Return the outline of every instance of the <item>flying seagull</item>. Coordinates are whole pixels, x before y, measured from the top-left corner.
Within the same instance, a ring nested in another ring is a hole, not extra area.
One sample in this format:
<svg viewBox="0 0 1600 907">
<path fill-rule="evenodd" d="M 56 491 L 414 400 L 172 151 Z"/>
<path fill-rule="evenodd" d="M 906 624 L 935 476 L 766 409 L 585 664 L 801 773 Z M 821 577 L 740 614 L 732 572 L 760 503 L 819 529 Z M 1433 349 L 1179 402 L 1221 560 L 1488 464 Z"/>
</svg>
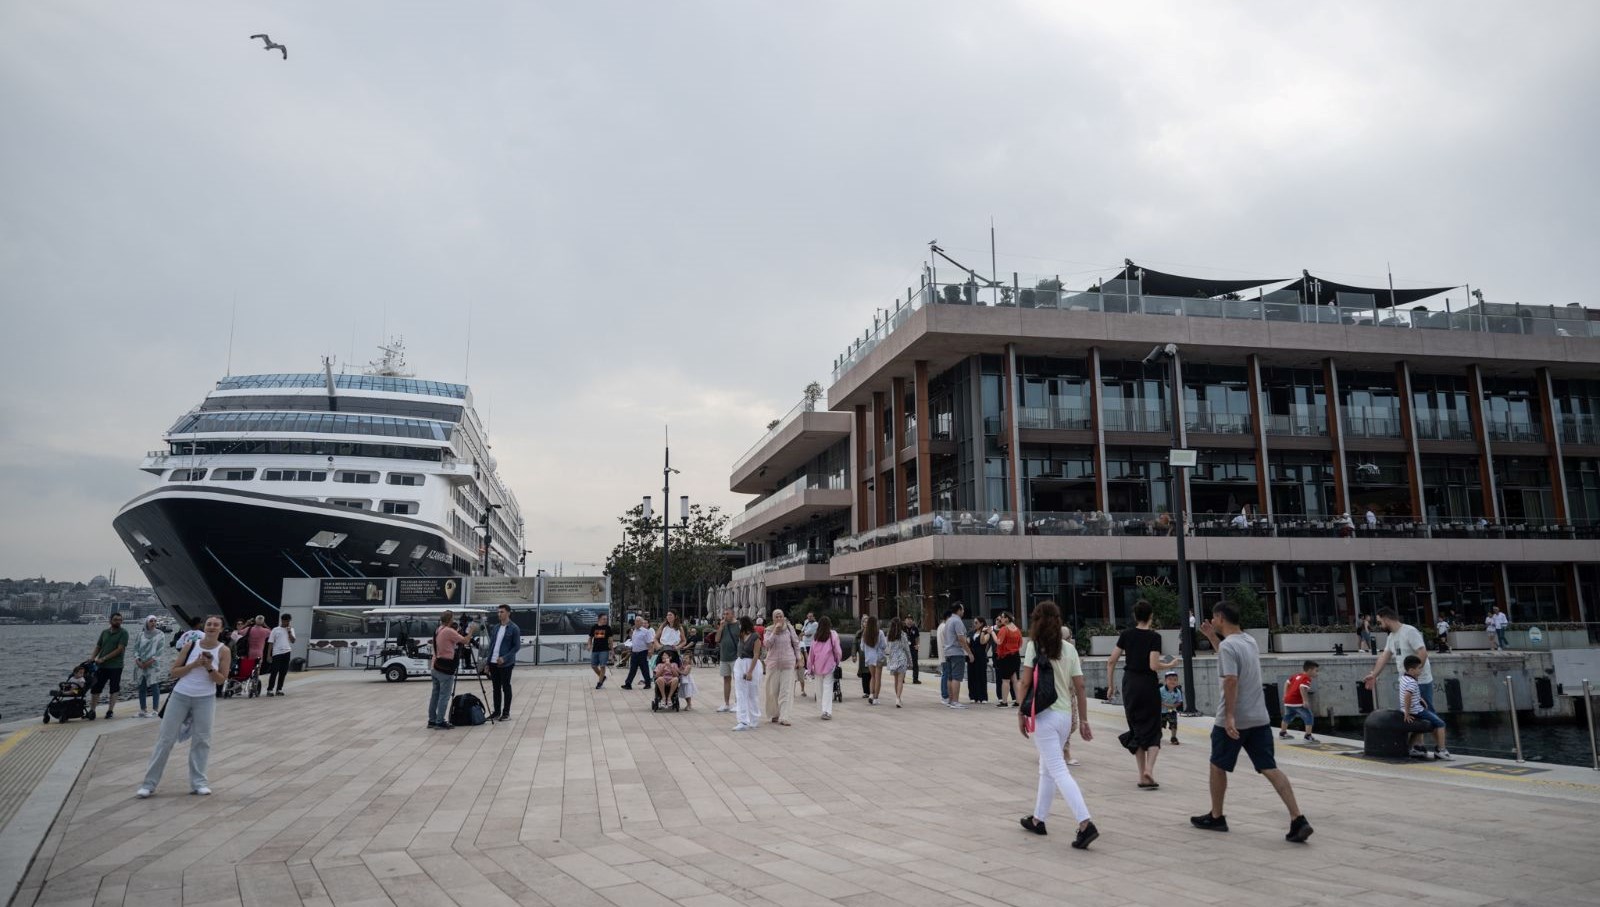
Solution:
<svg viewBox="0 0 1600 907">
<path fill-rule="evenodd" d="M 249 37 L 252 39 L 261 39 L 264 43 L 264 49 L 268 51 L 276 49 L 281 52 L 283 60 L 287 60 L 287 49 L 285 45 L 273 42 L 269 36 L 265 34 L 257 34 Z"/>
</svg>

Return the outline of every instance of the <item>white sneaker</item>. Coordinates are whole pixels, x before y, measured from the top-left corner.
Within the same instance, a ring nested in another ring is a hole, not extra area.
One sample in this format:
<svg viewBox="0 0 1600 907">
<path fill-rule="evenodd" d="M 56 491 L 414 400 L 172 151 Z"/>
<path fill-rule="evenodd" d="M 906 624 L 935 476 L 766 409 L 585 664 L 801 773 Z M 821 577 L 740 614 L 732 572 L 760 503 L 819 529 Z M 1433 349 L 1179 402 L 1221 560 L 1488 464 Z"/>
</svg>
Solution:
<svg viewBox="0 0 1600 907">
<path fill-rule="evenodd" d="M 1412 758 L 1428 759 L 1428 752 L 1420 746 L 1415 746 L 1410 750 L 1409 755 Z"/>
<path fill-rule="evenodd" d="M 1436 751 L 1435 758 L 1439 760 L 1454 760 L 1452 755 L 1447 749 L 1441 749 Z"/>
<path fill-rule="evenodd" d="M 733 732 L 747 731 L 753 728 L 749 725 L 741 722 L 732 728 Z"/>
<path fill-rule="evenodd" d="M 153 795 L 153 789 L 147 786 L 141 786 L 136 792 L 136 797 L 140 799 L 146 799 Z"/>
<path fill-rule="evenodd" d="M 941 704 L 949 705 L 949 701 L 948 698 L 941 697 L 941 701 L 940 699 Z"/>
<path fill-rule="evenodd" d="M 732 711 L 731 707 L 725 705 L 716 709 L 716 712 L 721 713 L 727 713 Z"/>
<path fill-rule="evenodd" d="M 208 796 L 212 794 L 211 788 L 204 786 L 192 790 L 195 795 Z"/>
<path fill-rule="evenodd" d="M 959 710 L 963 710 L 967 709 L 967 705 L 958 701 L 948 703 L 948 708 Z"/>
</svg>

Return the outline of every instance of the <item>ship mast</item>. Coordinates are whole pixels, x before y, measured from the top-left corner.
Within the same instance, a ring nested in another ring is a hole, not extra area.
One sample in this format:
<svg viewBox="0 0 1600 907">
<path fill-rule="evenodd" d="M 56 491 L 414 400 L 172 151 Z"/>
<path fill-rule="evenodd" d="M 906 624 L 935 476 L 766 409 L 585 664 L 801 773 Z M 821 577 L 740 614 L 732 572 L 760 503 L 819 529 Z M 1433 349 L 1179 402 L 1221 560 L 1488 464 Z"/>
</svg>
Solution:
<svg viewBox="0 0 1600 907">
<path fill-rule="evenodd" d="M 403 337 L 391 339 L 387 344 L 381 344 L 378 348 L 383 354 L 379 360 L 369 362 L 365 373 L 371 375 L 395 377 L 414 377 L 415 373 L 409 370 L 405 358 Z"/>
</svg>

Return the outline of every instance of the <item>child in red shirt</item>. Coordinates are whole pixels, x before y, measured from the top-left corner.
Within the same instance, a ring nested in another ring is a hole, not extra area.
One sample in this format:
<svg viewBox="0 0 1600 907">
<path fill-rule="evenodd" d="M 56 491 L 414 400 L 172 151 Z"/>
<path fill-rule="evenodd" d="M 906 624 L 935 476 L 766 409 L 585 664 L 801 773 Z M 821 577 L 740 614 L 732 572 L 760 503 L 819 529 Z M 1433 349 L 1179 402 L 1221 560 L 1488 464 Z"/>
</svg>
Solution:
<svg viewBox="0 0 1600 907">
<path fill-rule="evenodd" d="M 1313 735 L 1315 718 L 1305 699 L 1304 694 L 1312 689 L 1312 685 L 1319 670 L 1319 664 L 1311 659 L 1303 663 L 1302 672 L 1291 677 L 1286 687 L 1283 702 L 1283 714 L 1279 737 L 1286 740 L 1291 736 L 1288 729 L 1290 720 L 1298 716 L 1304 724 L 1304 741 L 1314 743 L 1318 742 Z"/>
</svg>

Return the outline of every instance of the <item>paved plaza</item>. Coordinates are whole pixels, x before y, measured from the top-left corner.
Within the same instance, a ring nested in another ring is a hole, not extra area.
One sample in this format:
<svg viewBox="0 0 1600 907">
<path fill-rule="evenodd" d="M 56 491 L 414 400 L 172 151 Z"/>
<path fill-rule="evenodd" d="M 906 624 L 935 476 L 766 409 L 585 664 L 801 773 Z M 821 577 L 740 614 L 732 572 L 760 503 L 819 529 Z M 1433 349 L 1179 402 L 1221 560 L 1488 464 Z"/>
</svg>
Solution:
<svg viewBox="0 0 1600 907">
<path fill-rule="evenodd" d="M 61 762 L 4 833 L 4 847 L 15 858 L 30 821 L 44 838 L 15 898 L 18 905 L 582 905 L 728 907 L 745 904 L 949 907 L 953 905 L 1360 904 L 1594 904 L 1600 887 L 1600 862 L 1593 859 L 1600 803 L 1600 774 L 1576 768 L 1507 776 L 1504 762 L 1384 765 L 1355 757 L 1339 746 L 1279 748 L 1280 760 L 1317 832 L 1305 846 L 1283 841 L 1288 819 L 1266 781 L 1241 769 L 1229 794 L 1230 834 L 1194 830 L 1187 817 L 1206 810 L 1207 722 L 1194 718 L 1158 763 L 1159 791 L 1137 790 L 1132 758 L 1116 746 L 1121 709 L 1091 705 L 1096 741 L 1074 746 L 1075 770 L 1103 836 L 1087 853 L 1071 850 L 1071 817 L 1059 801 L 1046 838 L 1027 834 L 1016 825 L 1033 803 L 1037 761 L 1012 716 L 990 705 L 956 713 L 938 705 L 936 677 L 910 687 L 905 709 L 865 704 L 852 677 L 832 723 L 817 720 L 815 700 L 798 698 L 795 726 L 731 734 L 714 668 L 698 675 L 705 696 L 686 714 L 652 714 L 648 694 L 594 687 L 585 669 L 521 668 L 511 723 L 441 732 L 424 728 L 428 683 L 388 684 L 357 673 L 292 675 L 287 697 L 221 703 L 210 768 L 213 797 L 188 796 L 182 745 L 154 799 L 135 800 L 158 723 L 133 719 L 12 730 L 52 744 L 73 734 L 83 771 Z M 50 783 L 60 786 L 59 814 L 41 811 Z"/>
</svg>

